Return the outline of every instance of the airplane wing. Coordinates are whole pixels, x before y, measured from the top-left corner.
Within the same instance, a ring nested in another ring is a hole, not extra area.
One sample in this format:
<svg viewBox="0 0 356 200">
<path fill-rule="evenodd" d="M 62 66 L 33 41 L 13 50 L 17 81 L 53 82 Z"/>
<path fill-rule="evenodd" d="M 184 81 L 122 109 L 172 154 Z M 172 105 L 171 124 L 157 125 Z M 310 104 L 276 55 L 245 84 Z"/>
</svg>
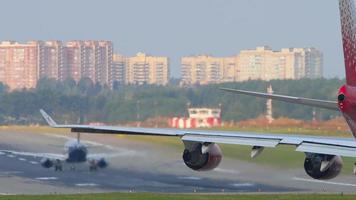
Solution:
<svg viewBox="0 0 356 200">
<path fill-rule="evenodd" d="M 46 158 L 55 160 L 57 159 L 61 160 L 65 160 L 65 155 L 61 154 L 45 153 L 27 152 L 22 151 L 4 150 L 0 150 L 0 152 L 8 154 L 11 154 L 21 156 L 28 156 L 38 158 Z"/>
<path fill-rule="evenodd" d="M 335 101 L 330 101 L 314 99 L 305 98 L 282 95 L 274 94 L 263 93 L 251 91 L 241 90 L 226 88 L 219 88 L 222 90 L 229 92 L 241 94 L 258 97 L 288 102 L 298 104 L 306 105 L 321 108 L 333 110 L 339 110 L 338 103 Z"/>
<path fill-rule="evenodd" d="M 231 144 L 246 145 L 256 147 L 275 147 L 279 145 L 292 145 L 296 146 L 296 151 L 311 153 L 345 156 L 350 157 L 356 157 L 356 139 L 348 138 L 319 137 L 300 135 L 274 134 L 267 134 L 247 132 L 238 132 L 218 131 L 177 129 L 155 128 L 143 128 L 127 127 L 105 126 L 75 125 L 58 125 L 45 111 L 41 110 L 43 116 L 51 127 L 58 128 L 70 128 L 72 132 L 100 133 L 113 134 L 143 135 L 160 136 L 175 136 L 180 137 L 184 141 L 216 143 Z"/>
</svg>

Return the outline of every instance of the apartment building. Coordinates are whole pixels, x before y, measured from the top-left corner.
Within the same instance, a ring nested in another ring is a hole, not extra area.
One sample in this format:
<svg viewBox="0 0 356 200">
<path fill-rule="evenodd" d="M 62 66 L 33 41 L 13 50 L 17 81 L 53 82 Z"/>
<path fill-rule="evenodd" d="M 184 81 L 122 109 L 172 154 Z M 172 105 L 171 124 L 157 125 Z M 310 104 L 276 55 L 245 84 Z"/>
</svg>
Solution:
<svg viewBox="0 0 356 200">
<path fill-rule="evenodd" d="M 18 89 L 23 88 L 32 88 L 36 86 L 37 81 L 38 77 L 39 53 L 40 43 L 37 41 L 31 41 L 25 44 L 21 44 L 13 41 L 4 41 L 0 43 L 0 81 L 8 86 L 10 90 Z"/>
<path fill-rule="evenodd" d="M 69 77 L 73 78 L 75 81 L 79 81 L 82 78 L 87 78 L 91 79 L 94 83 L 98 83 L 103 85 L 107 84 L 108 86 L 111 81 L 109 79 L 110 76 L 109 73 L 112 66 L 113 56 L 113 46 L 112 42 L 108 41 L 71 41 L 66 43 L 65 48 L 65 58 L 68 68 L 69 73 Z"/>
<path fill-rule="evenodd" d="M 38 77 L 40 78 L 44 77 L 56 79 L 62 81 L 68 78 L 68 68 L 65 61 L 65 56 L 64 47 L 61 41 L 39 41 L 38 44 L 39 44 L 38 67 Z"/>
<path fill-rule="evenodd" d="M 209 84 L 225 82 L 233 82 L 235 79 L 236 59 L 235 57 L 225 58 L 220 58 L 214 57 L 207 55 L 202 55 L 198 56 L 183 57 L 181 58 L 182 76 L 182 81 L 186 84 Z"/>
<path fill-rule="evenodd" d="M 167 85 L 169 81 L 169 61 L 168 57 L 162 57 L 150 56 L 143 53 L 139 53 L 135 56 L 127 58 L 126 76 L 125 81 L 126 84 L 136 84 L 140 85 L 144 84 Z"/>
<path fill-rule="evenodd" d="M 118 84 L 121 85 L 125 84 L 126 80 L 127 63 L 128 58 L 122 55 L 118 54 L 114 54 L 113 57 L 112 67 L 111 68 L 109 73 L 110 77 L 110 85 L 114 86 L 114 85 Z"/>
<path fill-rule="evenodd" d="M 205 55 L 197 56 L 183 57 L 181 60 L 182 79 L 181 83 L 182 85 L 218 83 L 239 81 L 258 80 L 287 79 L 314 78 L 318 78 L 322 77 L 323 58 L 322 53 L 314 48 L 285 48 L 278 51 L 274 51 L 266 45 L 252 50 L 242 50 L 239 55 L 228 57 L 214 57 Z"/>
<path fill-rule="evenodd" d="M 283 49 L 277 52 L 273 50 L 266 46 L 262 47 L 258 47 L 254 50 L 245 50 L 240 52 L 237 65 L 238 67 L 238 76 L 236 79 L 237 81 L 256 80 L 286 79 L 295 79 L 295 72 L 296 66 L 300 57 L 293 52 L 292 50 L 288 49 Z"/>
</svg>

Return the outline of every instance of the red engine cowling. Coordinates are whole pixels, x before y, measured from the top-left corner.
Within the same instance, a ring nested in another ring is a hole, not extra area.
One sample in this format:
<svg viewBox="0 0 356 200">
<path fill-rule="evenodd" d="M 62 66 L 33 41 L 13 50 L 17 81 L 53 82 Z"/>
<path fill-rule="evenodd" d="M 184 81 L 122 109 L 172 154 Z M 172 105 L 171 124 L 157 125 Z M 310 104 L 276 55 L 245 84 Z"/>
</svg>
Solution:
<svg viewBox="0 0 356 200">
<path fill-rule="evenodd" d="M 192 147 L 188 149 L 186 148 L 183 153 L 183 159 L 185 164 L 190 168 L 194 170 L 201 171 L 206 171 L 211 170 L 217 167 L 220 163 L 222 159 L 222 153 L 220 147 L 216 144 L 210 144 L 204 145 L 200 143 L 195 143 Z"/>
<path fill-rule="evenodd" d="M 334 178 L 341 172 L 343 166 L 343 162 L 341 157 L 339 156 L 330 155 L 316 154 L 310 154 L 305 158 L 304 167 L 304 168 L 307 174 L 311 177 L 315 179 L 324 180 L 326 180 Z M 330 165 L 325 171 L 321 171 L 321 164 L 323 160 L 328 160 L 330 161 Z"/>
</svg>

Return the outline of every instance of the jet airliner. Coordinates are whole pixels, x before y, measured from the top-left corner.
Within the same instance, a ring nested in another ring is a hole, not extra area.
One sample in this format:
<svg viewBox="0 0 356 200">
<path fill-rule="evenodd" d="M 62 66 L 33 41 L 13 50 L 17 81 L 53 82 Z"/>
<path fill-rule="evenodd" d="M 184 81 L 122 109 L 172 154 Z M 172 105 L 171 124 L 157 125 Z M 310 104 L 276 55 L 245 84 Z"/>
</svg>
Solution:
<svg viewBox="0 0 356 200">
<path fill-rule="evenodd" d="M 15 155 L 37 157 L 42 158 L 40 163 L 43 168 L 54 168 L 55 171 L 62 171 L 65 164 L 68 165 L 70 170 L 74 170 L 78 164 L 83 164 L 88 163 L 89 169 L 91 171 L 96 171 L 99 169 L 103 169 L 107 167 L 109 163 L 104 159 L 110 157 L 114 157 L 123 155 L 124 154 L 119 152 L 117 153 L 109 153 L 89 154 L 88 150 L 87 145 L 83 144 L 80 139 L 80 133 L 77 133 L 77 139 L 69 139 L 64 145 L 64 154 L 44 153 L 28 152 L 24 152 L 8 150 L 0 150 L 0 152 L 8 153 Z"/>
<path fill-rule="evenodd" d="M 56 128 L 70 128 L 72 132 L 78 132 L 112 134 L 146 135 L 157 136 L 173 136 L 180 137 L 184 144 L 183 159 L 184 163 L 190 168 L 194 170 L 201 171 L 211 170 L 215 168 L 220 164 L 222 157 L 222 152 L 217 143 L 247 145 L 251 146 L 251 157 L 253 158 L 261 154 L 264 148 L 269 147 L 276 147 L 279 145 L 291 145 L 295 146 L 297 151 L 305 153 L 304 169 L 309 176 L 315 179 L 330 179 L 336 177 L 340 172 L 343 166 L 342 157 L 356 157 L 356 114 L 356 62 L 355 58 L 356 50 L 356 25 L 355 6 L 353 0 L 339 0 L 339 6 L 341 19 L 345 67 L 346 71 L 346 83 L 339 90 L 337 101 L 328 101 L 281 95 L 271 94 L 225 88 L 223 90 L 236 93 L 272 99 L 333 110 L 340 111 L 346 120 L 352 132 L 354 138 L 350 139 L 343 138 L 321 137 L 299 135 L 259 134 L 247 132 L 234 132 L 194 130 L 148 128 L 78 125 L 59 125 L 47 114 L 41 109 L 42 115 L 50 126 Z M 356 172 L 356 164 L 353 171 Z"/>
</svg>

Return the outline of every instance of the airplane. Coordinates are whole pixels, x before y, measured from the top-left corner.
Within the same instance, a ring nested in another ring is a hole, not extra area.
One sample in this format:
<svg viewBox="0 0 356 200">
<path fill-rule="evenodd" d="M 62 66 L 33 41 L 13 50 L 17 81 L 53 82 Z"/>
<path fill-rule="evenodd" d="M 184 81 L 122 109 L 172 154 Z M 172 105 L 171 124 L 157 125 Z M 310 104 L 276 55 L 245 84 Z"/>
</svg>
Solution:
<svg viewBox="0 0 356 200">
<path fill-rule="evenodd" d="M 296 147 L 296 151 L 305 153 L 304 167 L 306 174 L 315 179 L 323 180 L 335 178 L 341 171 L 343 164 L 341 156 L 350 157 L 356 157 L 356 109 L 356 71 L 356 62 L 355 58 L 356 50 L 356 25 L 355 6 L 353 0 L 339 0 L 339 6 L 341 19 L 343 43 L 344 57 L 346 72 L 346 84 L 341 87 L 337 97 L 337 101 L 328 101 L 274 94 L 270 94 L 248 91 L 223 88 L 223 90 L 236 93 L 306 105 L 340 111 L 346 120 L 352 132 L 354 138 L 342 138 L 307 136 L 303 135 L 264 134 L 260 134 L 248 132 L 236 132 L 218 131 L 151 128 L 78 125 L 61 125 L 56 123 L 45 111 L 41 110 L 42 115 L 50 126 L 56 128 L 69 128 L 73 132 L 79 132 L 109 134 L 121 134 L 140 135 L 163 136 L 173 136 L 180 137 L 184 144 L 183 159 L 184 163 L 190 168 L 197 171 L 205 171 L 214 169 L 219 165 L 222 159 L 222 152 L 217 143 L 245 145 L 252 146 L 251 153 L 252 158 L 259 156 L 265 147 L 276 147 L 280 145 L 291 145 Z M 354 174 L 356 174 L 356 162 L 354 168 Z"/>
<path fill-rule="evenodd" d="M 115 153 L 105 154 L 101 153 L 97 154 L 89 154 L 88 151 L 87 145 L 83 144 L 80 139 L 80 133 L 77 133 L 77 139 L 69 139 L 64 145 L 64 154 L 45 153 L 25 152 L 16 151 L 8 150 L 0 150 L 0 152 L 5 153 L 16 155 L 25 156 L 38 157 L 42 158 L 40 163 L 43 168 L 51 168 L 53 167 L 55 171 L 63 171 L 63 165 L 67 163 L 70 167 L 70 170 L 75 170 L 78 164 L 83 164 L 88 163 L 90 171 L 96 171 L 99 169 L 103 169 L 107 167 L 109 163 L 104 159 L 110 157 L 114 157 L 122 155 L 122 153 Z"/>
</svg>

